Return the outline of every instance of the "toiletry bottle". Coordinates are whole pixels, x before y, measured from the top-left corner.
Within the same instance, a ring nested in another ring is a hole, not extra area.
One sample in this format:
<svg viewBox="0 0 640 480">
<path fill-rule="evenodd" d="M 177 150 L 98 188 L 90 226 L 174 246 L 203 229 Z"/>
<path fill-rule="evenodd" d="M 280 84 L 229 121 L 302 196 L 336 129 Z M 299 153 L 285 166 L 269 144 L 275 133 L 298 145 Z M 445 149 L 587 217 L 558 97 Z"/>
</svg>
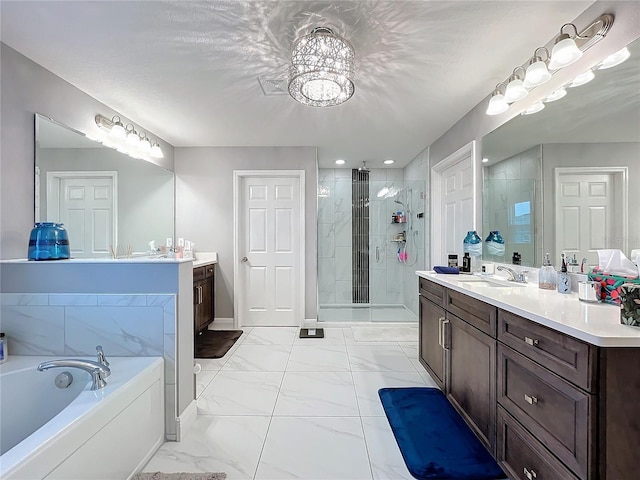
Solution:
<svg viewBox="0 0 640 480">
<path fill-rule="evenodd" d="M 6 338 L 4 333 L 0 332 L 0 364 L 6 362 L 8 354 Z"/>
<path fill-rule="evenodd" d="M 545 256 L 544 263 L 540 270 L 539 275 L 539 288 L 549 290 L 555 290 L 557 282 L 556 277 L 556 273 L 555 269 L 551 263 L 550 256 L 549 252 Z"/>
<path fill-rule="evenodd" d="M 564 294 L 571 293 L 571 280 L 567 272 L 567 266 L 564 254 L 562 254 L 561 271 L 558 275 L 557 280 L 557 291 Z"/>
<path fill-rule="evenodd" d="M 469 252 L 465 252 L 462 260 L 463 262 L 461 271 L 466 273 L 470 273 L 471 271 L 471 260 Z"/>
</svg>

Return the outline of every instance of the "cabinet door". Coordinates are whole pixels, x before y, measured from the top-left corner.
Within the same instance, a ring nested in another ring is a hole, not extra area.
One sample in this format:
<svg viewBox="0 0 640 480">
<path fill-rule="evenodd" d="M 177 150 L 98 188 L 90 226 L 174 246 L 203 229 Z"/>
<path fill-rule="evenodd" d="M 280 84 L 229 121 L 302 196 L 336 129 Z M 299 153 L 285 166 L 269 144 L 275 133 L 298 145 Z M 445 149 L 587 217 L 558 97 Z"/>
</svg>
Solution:
<svg viewBox="0 0 640 480">
<path fill-rule="evenodd" d="M 495 455 L 496 376 L 496 341 L 488 335 L 465 322 L 454 315 L 447 313 L 449 351 L 449 366 L 447 370 L 446 389 L 447 396 L 454 407 L 458 410 L 469 425 L 491 453 Z"/>
<path fill-rule="evenodd" d="M 420 296 L 420 314 L 419 335 L 420 341 L 419 346 L 420 354 L 419 352 L 420 361 L 425 367 L 436 382 L 440 388 L 444 388 L 445 370 L 445 352 L 440 343 L 440 333 L 441 323 L 445 318 L 445 310 L 426 299 L 424 296 Z"/>
<path fill-rule="evenodd" d="M 206 328 L 213 320 L 213 278 L 211 277 L 195 283 L 194 288 L 194 312 L 195 332 L 198 333 Z"/>
</svg>

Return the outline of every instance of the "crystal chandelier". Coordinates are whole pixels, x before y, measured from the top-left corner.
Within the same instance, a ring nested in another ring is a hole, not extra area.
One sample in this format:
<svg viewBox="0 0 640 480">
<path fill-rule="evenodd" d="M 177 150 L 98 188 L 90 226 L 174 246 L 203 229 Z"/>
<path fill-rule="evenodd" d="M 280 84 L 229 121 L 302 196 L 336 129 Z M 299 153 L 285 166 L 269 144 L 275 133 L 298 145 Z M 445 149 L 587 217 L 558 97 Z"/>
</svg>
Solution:
<svg viewBox="0 0 640 480">
<path fill-rule="evenodd" d="M 294 45 L 289 72 L 289 93 L 293 98 L 304 105 L 320 107 L 339 105 L 349 99 L 353 94 L 355 89 L 353 81 L 354 75 L 354 49 L 347 41 L 333 32 L 329 27 L 316 27 L 307 35 L 297 40 Z"/>
</svg>

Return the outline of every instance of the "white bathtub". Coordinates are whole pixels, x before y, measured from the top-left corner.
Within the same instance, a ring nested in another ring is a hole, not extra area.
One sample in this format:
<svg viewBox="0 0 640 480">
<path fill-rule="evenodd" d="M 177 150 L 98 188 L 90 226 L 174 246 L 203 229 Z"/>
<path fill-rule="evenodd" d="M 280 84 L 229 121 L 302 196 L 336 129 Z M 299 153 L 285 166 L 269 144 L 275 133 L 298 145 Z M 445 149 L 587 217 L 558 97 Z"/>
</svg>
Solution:
<svg viewBox="0 0 640 480">
<path fill-rule="evenodd" d="M 162 443 L 164 438 L 164 370 L 162 357 L 109 357 L 112 374 L 107 379 L 107 387 L 96 391 L 90 391 L 90 374 L 75 368 L 57 368 L 42 372 L 35 370 L 38 364 L 54 357 L 12 356 L 0 368 L 0 451 L 0 479 L 5 480 L 29 480 L 44 479 L 53 480 L 126 479 L 144 465 Z M 73 375 L 73 382 L 67 389 L 59 389 L 54 384 L 54 378 L 65 370 Z"/>
</svg>

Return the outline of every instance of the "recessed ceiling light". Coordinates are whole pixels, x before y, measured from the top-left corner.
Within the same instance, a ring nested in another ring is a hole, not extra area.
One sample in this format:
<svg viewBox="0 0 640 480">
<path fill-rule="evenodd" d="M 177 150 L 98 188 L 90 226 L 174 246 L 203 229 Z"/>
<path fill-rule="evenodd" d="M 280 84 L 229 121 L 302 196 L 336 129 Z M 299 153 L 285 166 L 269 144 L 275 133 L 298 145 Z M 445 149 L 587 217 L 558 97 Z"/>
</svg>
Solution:
<svg viewBox="0 0 640 480">
<path fill-rule="evenodd" d="M 613 67 L 618 65 L 630 57 L 630 53 L 627 47 L 626 47 L 613 54 L 604 59 L 598 68 L 599 69 L 605 69 Z"/>
<path fill-rule="evenodd" d="M 345 160 L 339 159 L 334 162 L 338 165 L 344 165 L 346 163 Z"/>
<path fill-rule="evenodd" d="M 487 163 L 489 160 L 488 158 L 483 158 L 482 161 L 483 163 Z"/>
<path fill-rule="evenodd" d="M 569 86 L 570 87 L 575 87 L 583 85 L 589 82 L 594 79 L 595 75 L 591 69 L 588 70 L 582 74 L 578 75 Z"/>
<path fill-rule="evenodd" d="M 567 92 L 565 88 L 559 88 L 546 97 L 543 101 L 546 103 L 555 101 L 560 99 L 566 96 Z"/>
<path fill-rule="evenodd" d="M 389 165 L 394 163 L 394 160 L 390 159 L 388 159 L 383 161 L 384 164 Z"/>
<path fill-rule="evenodd" d="M 523 115 L 530 115 L 538 112 L 544 109 L 545 107 L 544 103 L 542 101 L 538 101 L 533 104 L 527 109 L 520 114 Z"/>
</svg>

